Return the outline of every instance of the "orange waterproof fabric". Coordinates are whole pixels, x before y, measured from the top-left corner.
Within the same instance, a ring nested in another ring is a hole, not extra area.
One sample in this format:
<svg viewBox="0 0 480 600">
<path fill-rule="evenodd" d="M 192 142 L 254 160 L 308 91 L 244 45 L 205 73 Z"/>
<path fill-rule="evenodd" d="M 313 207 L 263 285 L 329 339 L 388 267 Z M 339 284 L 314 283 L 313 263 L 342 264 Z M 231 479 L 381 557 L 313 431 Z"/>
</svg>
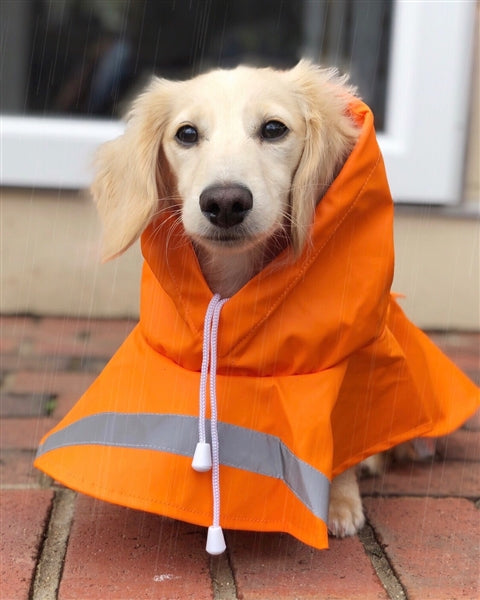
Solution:
<svg viewBox="0 0 480 600">
<path fill-rule="evenodd" d="M 221 312 L 218 342 L 217 398 L 219 422 L 277 437 L 299 460 L 331 478 L 369 455 L 416 436 L 441 436 L 460 426 L 480 405 L 479 391 L 403 314 L 390 292 L 393 270 L 392 202 L 369 108 L 359 102 L 352 109 L 362 126 L 361 136 L 349 159 L 317 207 L 310 244 L 298 260 L 290 264 L 284 252 L 226 303 Z M 142 278 L 140 322 L 98 378 L 63 421 L 42 440 L 91 414 L 174 414 L 197 418 L 204 317 L 212 294 L 203 277 L 192 247 L 179 230 L 175 233 L 158 221 L 143 234 L 142 245 L 145 261 Z M 70 487 L 105 500 L 208 526 L 212 518 L 210 477 L 191 470 L 191 457 L 144 448 L 132 448 L 112 445 L 78 444 L 40 452 L 35 465 Z M 328 547 L 326 524 L 280 479 L 222 464 L 221 469 L 221 523 L 224 527 L 269 531 L 285 531 L 318 548 Z"/>
</svg>

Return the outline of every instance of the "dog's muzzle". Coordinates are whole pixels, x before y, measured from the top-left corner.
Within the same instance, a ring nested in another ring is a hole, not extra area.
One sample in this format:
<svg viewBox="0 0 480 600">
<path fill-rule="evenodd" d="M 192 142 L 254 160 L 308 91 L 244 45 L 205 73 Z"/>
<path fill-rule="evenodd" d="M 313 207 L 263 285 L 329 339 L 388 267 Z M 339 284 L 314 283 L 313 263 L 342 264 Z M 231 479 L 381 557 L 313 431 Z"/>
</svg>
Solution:
<svg viewBox="0 0 480 600">
<path fill-rule="evenodd" d="M 227 229 L 242 223 L 253 205 L 253 199 L 251 191 L 246 187 L 236 184 L 221 186 L 212 186 L 205 189 L 200 196 L 199 202 L 202 213 L 209 221 L 212 224 L 223 229 Z"/>
</svg>

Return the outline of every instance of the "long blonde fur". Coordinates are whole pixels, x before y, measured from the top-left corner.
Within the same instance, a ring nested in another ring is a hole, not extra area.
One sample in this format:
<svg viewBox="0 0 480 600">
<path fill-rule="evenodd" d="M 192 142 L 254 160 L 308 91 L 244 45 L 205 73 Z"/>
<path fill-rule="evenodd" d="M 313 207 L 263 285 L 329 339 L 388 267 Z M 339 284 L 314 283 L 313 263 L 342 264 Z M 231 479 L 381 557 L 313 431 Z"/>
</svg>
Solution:
<svg viewBox="0 0 480 600">
<path fill-rule="evenodd" d="M 168 197 L 169 191 L 165 185 L 167 178 L 161 175 L 162 163 L 158 160 L 165 126 L 168 120 L 170 103 L 169 99 L 175 84 L 169 81 L 155 78 L 147 88 L 134 102 L 126 120 L 125 133 L 116 139 L 106 143 L 100 149 L 96 158 L 96 176 L 91 188 L 92 194 L 103 225 L 103 243 L 102 256 L 104 260 L 108 260 L 124 252 L 138 237 L 149 223 L 163 198 Z"/>
<path fill-rule="evenodd" d="M 335 69 L 323 69 L 304 60 L 288 73 L 304 106 L 304 115 L 307 128 L 303 153 L 293 181 L 291 191 L 292 245 L 297 255 L 302 251 L 308 236 L 309 227 L 313 221 L 315 208 L 349 155 L 358 137 L 358 129 L 348 114 L 348 106 L 355 92 L 355 88 L 347 85 L 347 78 L 339 76 Z"/>
</svg>

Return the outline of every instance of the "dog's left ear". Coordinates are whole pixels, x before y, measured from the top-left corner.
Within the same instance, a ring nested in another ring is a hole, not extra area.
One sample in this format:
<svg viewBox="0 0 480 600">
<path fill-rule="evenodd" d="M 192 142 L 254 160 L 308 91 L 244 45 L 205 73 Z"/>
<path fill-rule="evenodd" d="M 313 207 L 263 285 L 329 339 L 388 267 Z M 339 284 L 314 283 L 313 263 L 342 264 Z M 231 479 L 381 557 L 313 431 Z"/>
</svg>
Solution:
<svg viewBox="0 0 480 600">
<path fill-rule="evenodd" d="M 106 261 L 120 254 L 134 242 L 148 224 L 154 215 L 162 198 L 168 195 L 166 179 L 161 170 L 168 170 L 168 166 L 162 163 L 161 143 L 170 108 L 171 89 L 176 82 L 155 78 L 133 104 L 128 116 L 124 134 L 118 138 L 103 145 L 99 150 L 96 161 L 96 175 L 91 189 L 103 226 L 103 239 L 102 258 Z"/>
<path fill-rule="evenodd" d="M 348 108 L 356 89 L 347 84 L 347 77 L 340 77 L 335 69 L 323 69 L 303 59 L 292 70 L 284 72 L 293 85 L 303 109 L 306 127 L 306 136 L 303 152 L 293 180 L 291 193 L 292 243 L 296 255 L 300 254 L 306 242 L 309 230 L 314 218 L 315 207 L 341 168 L 356 142 L 359 132 L 358 128 L 348 113 Z"/>
</svg>

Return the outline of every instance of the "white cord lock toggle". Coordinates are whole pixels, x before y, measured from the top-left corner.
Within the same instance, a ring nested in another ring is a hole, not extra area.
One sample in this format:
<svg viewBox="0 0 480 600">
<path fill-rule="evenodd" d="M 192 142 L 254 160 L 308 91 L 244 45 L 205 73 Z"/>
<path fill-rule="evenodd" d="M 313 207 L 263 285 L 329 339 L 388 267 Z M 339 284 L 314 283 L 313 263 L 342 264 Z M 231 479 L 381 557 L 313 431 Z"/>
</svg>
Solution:
<svg viewBox="0 0 480 600">
<path fill-rule="evenodd" d="M 205 442 L 198 442 L 196 446 L 192 462 L 192 467 L 195 471 L 200 472 L 206 472 L 212 469 L 212 460 L 210 444 Z"/>
<path fill-rule="evenodd" d="M 208 529 L 206 548 L 207 552 L 212 555 L 219 555 L 223 553 L 226 549 L 226 545 L 224 537 L 222 528 L 219 526 L 211 525 Z"/>
</svg>

